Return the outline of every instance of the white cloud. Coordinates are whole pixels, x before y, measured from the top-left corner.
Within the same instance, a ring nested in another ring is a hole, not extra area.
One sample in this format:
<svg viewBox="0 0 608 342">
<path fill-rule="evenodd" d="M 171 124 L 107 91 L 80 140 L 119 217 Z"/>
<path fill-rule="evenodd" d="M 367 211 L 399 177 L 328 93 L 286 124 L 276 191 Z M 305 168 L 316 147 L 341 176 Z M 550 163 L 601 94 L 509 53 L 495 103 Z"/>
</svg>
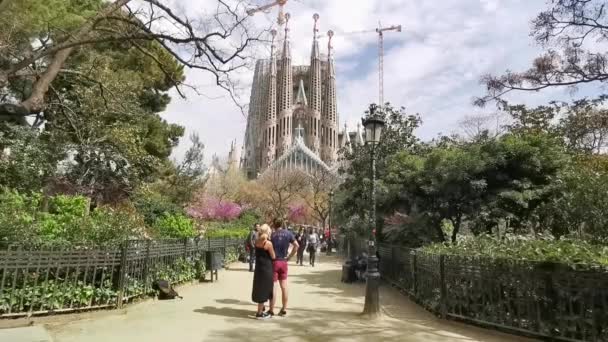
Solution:
<svg viewBox="0 0 608 342">
<path fill-rule="evenodd" d="M 501 73 L 508 69 L 523 70 L 540 51 L 529 36 L 530 21 L 546 4 L 542 1 L 516 0 L 454 0 L 432 1 L 406 0 L 290 0 L 286 9 L 292 14 L 291 27 L 292 50 L 295 62 L 306 64 L 309 58 L 312 36 L 313 13 L 319 13 L 321 34 L 331 28 L 337 32 L 334 43 L 338 75 L 338 94 L 340 118 L 354 128 L 368 104 L 377 101 L 377 36 L 374 32 L 358 34 L 345 34 L 349 32 L 373 29 L 382 20 L 383 25 L 402 24 L 404 29 L 403 33 L 390 32 L 386 34 L 385 79 L 385 100 L 422 115 L 424 123 L 418 134 L 424 139 L 432 138 L 439 132 L 447 134 L 456 129 L 458 121 L 466 115 L 493 110 L 476 108 L 472 104 L 472 98 L 483 94 L 483 88 L 478 82 L 480 76 L 487 73 Z M 175 97 L 164 116 L 169 121 L 183 124 L 189 132 L 198 132 L 206 144 L 208 158 L 214 153 L 227 154 L 231 140 L 242 141 L 246 120 L 223 92 L 213 86 L 213 80 L 201 71 L 187 71 L 187 82 L 201 86 L 200 91 L 210 97 L 222 97 L 215 99 L 193 95 L 184 100 Z M 538 93 L 519 93 L 509 97 L 511 101 L 528 103 L 532 105 L 545 103 L 553 99 L 569 99 L 572 95 L 565 89 L 552 89 Z M 257 25 L 266 25 L 275 19 L 275 10 L 270 13 L 258 15 L 254 19 Z M 247 86 L 251 83 L 252 71 L 237 76 Z M 200 1 L 180 0 L 185 9 L 195 8 Z M 185 148 L 181 146 L 175 154 L 179 157 Z M 322 40 L 322 52 L 326 51 L 326 40 Z M 593 92 L 594 87 L 586 87 L 585 91 Z M 244 98 L 248 99 L 249 91 L 247 87 Z M 266 0 L 259 0 L 254 3 L 266 3 Z M 261 57 L 267 57 L 267 51 Z"/>
</svg>

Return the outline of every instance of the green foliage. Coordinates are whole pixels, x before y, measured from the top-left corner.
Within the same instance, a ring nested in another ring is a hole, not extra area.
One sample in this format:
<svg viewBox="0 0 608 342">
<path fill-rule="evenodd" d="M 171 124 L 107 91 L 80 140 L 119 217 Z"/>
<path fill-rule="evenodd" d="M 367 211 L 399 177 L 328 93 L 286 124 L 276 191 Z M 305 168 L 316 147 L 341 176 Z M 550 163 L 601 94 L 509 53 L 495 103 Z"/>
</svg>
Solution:
<svg viewBox="0 0 608 342">
<path fill-rule="evenodd" d="M 384 180 L 390 191 L 387 204 L 408 214 L 412 220 L 402 225 L 404 229 L 419 230 L 415 221 L 421 219 L 435 229 L 429 236 L 444 236 L 444 227 L 446 220 L 450 223 L 451 242 L 455 242 L 465 223 L 475 233 L 492 233 L 502 220 L 508 219 L 512 230 L 524 232 L 532 230 L 538 225 L 537 208 L 555 193 L 554 181 L 568 161 L 563 147 L 550 136 L 542 133 L 530 134 L 507 134 L 495 139 L 483 139 L 465 144 L 449 143 L 427 149 L 422 153 L 416 154 L 402 152 L 393 156 L 388 165 L 388 174 Z"/>
<path fill-rule="evenodd" d="M 135 207 L 143 216 L 146 224 L 150 226 L 154 225 L 158 220 L 166 214 L 170 215 L 183 214 L 184 210 L 179 206 L 173 202 L 172 202 L 170 198 L 162 193 L 153 190 L 148 187 L 142 187 L 132 196 L 132 200 Z"/>
<path fill-rule="evenodd" d="M 60 196 L 48 197 L 45 201 L 41 194 L 25 195 L 6 189 L 0 189 L 0 241 L 6 243 L 20 243 L 26 245 L 58 245 L 75 247 L 92 245 L 99 246 L 116 245 L 128 238 L 139 238 L 143 236 L 145 227 L 143 220 L 134 209 L 124 206 L 115 208 L 109 207 L 99 207 L 88 214 L 89 200 L 81 196 Z M 49 211 L 41 210 L 46 201 Z"/>
<path fill-rule="evenodd" d="M 81 281 L 75 282 L 66 282 L 62 280 L 42 280 L 36 285 L 31 284 L 21 288 L 17 288 L 12 292 L 4 292 L 0 294 L 0 313 L 7 313 L 9 309 L 13 312 L 26 312 L 31 309 L 36 311 L 51 310 L 56 310 L 71 307 L 75 308 L 86 307 L 91 303 L 95 305 L 115 304 L 117 296 L 117 291 L 113 289 L 111 283 L 108 279 L 103 286 L 95 287 L 89 284 L 85 284 Z"/>
<path fill-rule="evenodd" d="M 166 213 L 156 221 L 153 228 L 156 233 L 159 237 L 172 238 L 191 238 L 196 236 L 196 231 L 194 228 L 194 222 L 182 214 L 166 214 Z"/>
<path fill-rule="evenodd" d="M 0 186 L 5 186 L 13 188 L 20 191 L 39 191 L 55 173 L 57 162 L 63 155 L 62 151 L 53 144 L 48 143 L 49 134 L 41 133 L 24 127 L 0 122 Z"/>
<path fill-rule="evenodd" d="M 371 150 L 369 146 L 353 144 L 352 151 L 344 150 L 340 152 L 348 163 L 348 168 L 339 170 L 345 177 L 336 194 L 336 205 L 334 209 L 336 214 L 337 224 L 347 224 L 350 218 L 356 216 L 361 218 L 361 222 L 367 222 L 370 199 L 371 172 L 370 168 L 371 162 Z M 387 164 L 391 156 L 400 151 L 416 151 L 419 147 L 419 143 L 414 133 L 415 129 L 420 125 L 421 121 L 419 115 L 407 115 L 404 108 L 394 108 L 388 103 L 379 114 L 386 122 L 381 141 L 375 148 L 377 177 L 378 181 L 379 217 L 386 213 L 393 212 L 384 208 L 383 201 L 386 190 L 383 180 L 387 171 Z M 378 226 L 381 230 L 382 222 L 378 222 Z"/>
<path fill-rule="evenodd" d="M 574 266 L 579 264 L 608 266 L 608 247 L 579 240 L 563 239 L 558 240 L 548 236 L 528 237 L 511 235 L 507 235 L 502 239 L 497 239 L 489 236 L 467 237 L 460 239 L 457 244 L 434 244 L 423 247 L 422 250 L 431 253 L 493 258 L 536 261 L 545 262 L 558 262 Z"/>
<path fill-rule="evenodd" d="M 608 190 L 608 174 L 603 166 L 599 168 L 593 165 L 604 162 L 605 157 L 597 156 L 583 159 L 578 161 L 566 169 L 555 182 L 555 195 L 541 205 L 537 211 L 541 228 L 558 237 L 565 235 L 575 235 L 581 238 L 594 241 L 608 241 Z"/>
<path fill-rule="evenodd" d="M 261 222 L 260 216 L 255 210 L 247 210 L 242 213 L 239 219 L 228 222 L 219 221 L 215 222 L 204 222 L 203 226 L 205 229 L 205 237 L 214 238 L 243 239 L 247 237 L 254 225 Z"/>
<path fill-rule="evenodd" d="M 205 236 L 209 238 L 217 238 L 238 239 L 243 239 L 247 237 L 251 230 L 251 229 L 236 228 L 232 227 L 227 227 L 225 226 L 221 228 L 214 227 L 210 227 L 206 232 Z"/>
</svg>

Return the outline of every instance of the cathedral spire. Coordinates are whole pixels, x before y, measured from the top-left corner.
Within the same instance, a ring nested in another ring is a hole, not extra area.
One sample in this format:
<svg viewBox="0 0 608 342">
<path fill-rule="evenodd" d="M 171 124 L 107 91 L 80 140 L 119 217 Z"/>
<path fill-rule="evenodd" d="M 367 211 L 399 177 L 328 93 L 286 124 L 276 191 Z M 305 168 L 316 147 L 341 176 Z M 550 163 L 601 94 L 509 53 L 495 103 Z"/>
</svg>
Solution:
<svg viewBox="0 0 608 342">
<path fill-rule="evenodd" d="M 283 49 L 282 59 L 291 59 L 291 52 L 289 36 L 289 30 L 290 32 L 289 26 L 290 14 L 286 12 L 285 17 L 286 21 L 285 22 L 285 33 Z"/>
<path fill-rule="evenodd" d="M 293 95 L 293 84 L 291 56 L 289 37 L 289 27 L 290 13 L 285 13 L 285 38 L 281 63 L 279 90 L 278 91 L 279 99 L 277 129 L 277 141 L 278 155 L 280 155 L 290 147 L 292 142 L 292 134 L 293 126 L 292 117 Z"/>
<path fill-rule="evenodd" d="M 264 127 L 263 145 L 264 144 L 263 154 L 261 158 L 264 168 L 270 166 L 275 159 L 276 151 L 276 134 L 277 98 L 277 70 L 275 50 L 275 40 L 277 33 L 276 29 L 271 31 L 272 38 L 269 79 L 267 101 L 267 112 L 266 123 Z"/>
<path fill-rule="evenodd" d="M 330 164 L 336 159 L 337 143 L 337 125 L 338 119 L 337 112 L 336 89 L 336 78 L 335 69 L 332 52 L 332 40 L 334 33 L 331 29 L 328 33 L 329 40 L 328 43 L 328 55 L 326 79 L 322 115 L 322 135 L 322 144 L 325 151 L 323 160 Z"/>
<path fill-rule="evenodd" d="M 321 58 L 320 57 L 319 47 L 318 36 L 318 21 L 320 17 L 316 12 L 313 16 L 314 21 L 313 36 L 313 42 L 311 54 L 311 58 L 312 60 Z"/>
<path fill-rule="evenodd" d="M 320 138 L 322 103 L 322 70 L 320 58 L 319 43 L 317 37 L 319 15 L 315 13 L 313 16 L 314 21 L 313 34 L 313 42 L 311 54 L 310 71 L 309 100 L 309 106 L 311 113 L 308 123 L 307 131 L 310 148 L 314 153 L 318 153 L 321 151 Z"/>
</svg>

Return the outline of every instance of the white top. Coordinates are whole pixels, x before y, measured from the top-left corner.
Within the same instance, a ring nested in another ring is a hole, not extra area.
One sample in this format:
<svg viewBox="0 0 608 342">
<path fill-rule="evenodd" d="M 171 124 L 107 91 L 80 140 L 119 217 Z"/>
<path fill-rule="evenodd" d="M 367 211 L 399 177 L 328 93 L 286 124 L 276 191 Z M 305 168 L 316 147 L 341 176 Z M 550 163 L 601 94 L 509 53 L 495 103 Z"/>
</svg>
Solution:
<svg viewBox="0 0 608 342">
<path fill-rule="evenodd" d="M 308 244 L 317 244 L 319 240 L 319 237 L 317 233 L 313 233 L 308 235 L 307 240 Z"/>
</svg>

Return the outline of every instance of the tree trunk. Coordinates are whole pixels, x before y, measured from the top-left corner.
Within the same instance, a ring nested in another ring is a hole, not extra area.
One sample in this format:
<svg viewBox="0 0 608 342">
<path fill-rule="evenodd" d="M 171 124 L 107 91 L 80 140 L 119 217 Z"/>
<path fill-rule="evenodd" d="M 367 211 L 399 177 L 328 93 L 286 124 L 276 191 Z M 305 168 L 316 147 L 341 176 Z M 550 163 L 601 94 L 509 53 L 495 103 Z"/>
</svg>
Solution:
<svg viewBox="0 0 608 342">
<path fill-rule="evenodd" d="M 459 214 L 455 219 L 455 221 L 452 217 L 450 220 L 451 221 L 453 225 L 453 229 L 451 239 L 452 244 L 455 244 L 457 239 L 457 236 L 459 232 L 461 224 L 462 218 L 461 214 L 460 216 Z"/>
</svg>

